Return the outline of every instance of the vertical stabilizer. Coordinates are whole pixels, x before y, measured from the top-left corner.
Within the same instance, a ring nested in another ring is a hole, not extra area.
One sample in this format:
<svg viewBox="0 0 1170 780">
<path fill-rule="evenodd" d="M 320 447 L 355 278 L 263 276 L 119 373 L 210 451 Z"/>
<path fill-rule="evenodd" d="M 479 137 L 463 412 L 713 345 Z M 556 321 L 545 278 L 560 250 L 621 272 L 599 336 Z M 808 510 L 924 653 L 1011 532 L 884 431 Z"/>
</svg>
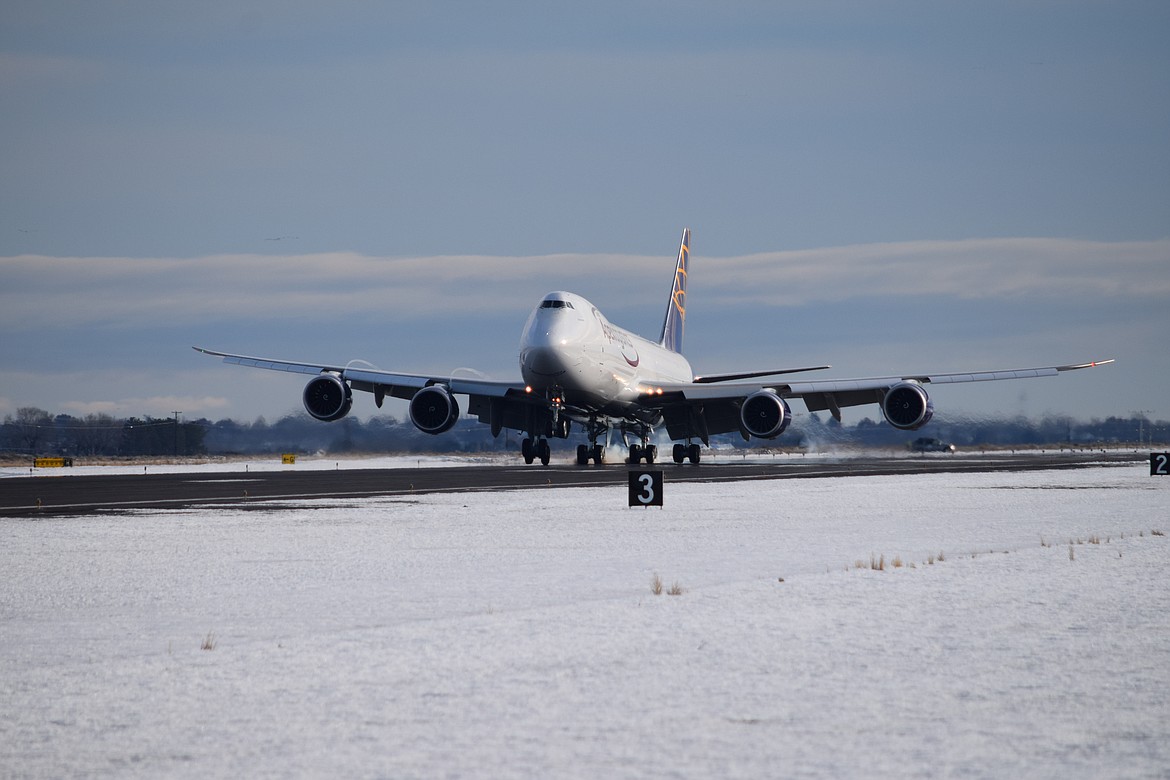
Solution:
<svg viewBox="0 0 1170 780">
<path fill-rule="evenodd" d="M 664 322 L 660 345 L 675 352 L 681 352 L 682 348 L 686 308 L 686 292 L 689 257 L 690 228 L 686 228 L 683 232 L 673 283 Z"/>
</svg>

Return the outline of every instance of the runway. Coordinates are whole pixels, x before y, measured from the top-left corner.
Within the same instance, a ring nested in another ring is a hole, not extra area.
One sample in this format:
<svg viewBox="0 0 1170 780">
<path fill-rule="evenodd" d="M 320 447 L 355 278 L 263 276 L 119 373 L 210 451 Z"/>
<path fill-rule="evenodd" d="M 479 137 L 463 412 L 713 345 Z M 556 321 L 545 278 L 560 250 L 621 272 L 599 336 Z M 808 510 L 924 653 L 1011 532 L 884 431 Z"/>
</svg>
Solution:
<svg viewBox="0 0 1170 780">
<path fill-rule="evenodd" d="M 948 455 L 917 457 L 865 456 L 834 459 L 789 457 L 770 459 L 766 456 L 693 465 L 656 464 L 652 466 L 613 464 L 602 466 L 555 465 L 547 467 L 516 465 L 318 470 L 196 472 L 156 474 L 69 475 L 67 471 L 51 476 L 10 477 L 0 480 L 0 517 L 34 517 L 157 508 L 174 509 L 195 506 L 252 506 L 272 508 L 274 502 L 406 495 L 439 492 L 466 492 L 602 486 L 626 487 L 630 470 L 663 470 L 668 504 L 670 482 L 716 482 L 957 472 L 1013 471 L 1082 468 L 1147 459 L 1144 453 L 1095 451 L 1012 454 Z"/>
</svg>

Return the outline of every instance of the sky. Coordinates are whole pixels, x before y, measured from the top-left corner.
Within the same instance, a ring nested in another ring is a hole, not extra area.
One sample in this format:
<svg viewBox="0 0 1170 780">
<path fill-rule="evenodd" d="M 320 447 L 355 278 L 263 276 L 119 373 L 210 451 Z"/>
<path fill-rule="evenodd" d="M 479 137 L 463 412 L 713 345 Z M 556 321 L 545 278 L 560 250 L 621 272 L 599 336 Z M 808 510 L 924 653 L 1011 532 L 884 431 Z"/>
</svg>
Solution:
<svg viewBox="0 0 1170 780">
<path fill-rule="evenodd" d="M 1042 380 L 941 387 L 933 393 L 937 413 L 1169 417 L 1170 225 L 1170 6 L 1160 2 L 889 2 L 493 4 L 247 1 L 186 4 L 47 1 L 5 3 L 0 31 L 0 416 L 30 405 L 58 413 L 274 419 L 300 409 L 301 384 L 295 377 L 222 365 L 190 346 L 305 361 L 365 360 L 385 369 L 444 373 L 467 366 L 498 378 L 516 378 L 519 329 L 544 292 L 565 288 L 589 297 L 614 323 L 656 338 L 683 227 L 694 230 L 685 352 L 698 373 L 829 363 L 834 377 L 1027 367 L 1116 358 L 1115 366 Z M 847 409 L 846 422 L 881 412 Z M 354 413 L 376 412 L 363 395 Z"/>
</svg>

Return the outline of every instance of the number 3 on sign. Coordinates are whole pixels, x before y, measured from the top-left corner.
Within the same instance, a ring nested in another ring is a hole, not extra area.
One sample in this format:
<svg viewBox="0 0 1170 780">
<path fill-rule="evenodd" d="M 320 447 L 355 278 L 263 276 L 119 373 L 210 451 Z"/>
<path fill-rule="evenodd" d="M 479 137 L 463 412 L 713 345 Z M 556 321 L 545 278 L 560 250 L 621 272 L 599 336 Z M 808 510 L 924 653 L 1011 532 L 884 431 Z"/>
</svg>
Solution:
<svg viewBox="0 0 1170 780">
<path fill-rule="evenodd" d="M 1164 452 L 1159 453 L 1150 453 L 1150 476 L 1160 475 L 1163 476 L 1170 475 L 1170 453 Z"/>
<path fill-rule="evenodd" d="M 663 474 L 662 470 L 654 471 L 633 471 L 629 471 L 629 506 L 663 506 Z"/>
</svg>

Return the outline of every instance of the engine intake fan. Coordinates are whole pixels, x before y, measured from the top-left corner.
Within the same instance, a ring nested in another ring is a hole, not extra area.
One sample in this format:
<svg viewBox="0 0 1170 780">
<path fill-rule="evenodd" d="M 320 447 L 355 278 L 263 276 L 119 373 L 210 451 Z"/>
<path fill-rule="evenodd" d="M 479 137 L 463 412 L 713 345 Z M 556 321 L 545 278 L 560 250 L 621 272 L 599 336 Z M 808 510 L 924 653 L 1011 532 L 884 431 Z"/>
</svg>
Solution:
<svg viewBox="0 0 1170 780">
<path fill-rule="evenodd" d="M 740 419 L 743 432 L 755 437 L 770 439 L 779 436 L 788 426 L 793 416 L 788 403 L 773 392 L 766 390 L 760 390 L 746 398 L 740 408 Z"/>
<path fill-rule="evenodd" d="M 339 420 L 348 414 L 352 406 L 352 391 L 348 384 L 335 374 L 327 373 L 318 376 L 308 382 L 303 393 L 303 402 L 308 413 L 316 419 L 328 422 Z"/>
<path fill-rule="evenodd" d="M 457 400 L 445 387 L 435 385 L 420 389 L 412 398 L 409 404 L 409 415 L 413 424 L 423 432 L 434 435 L 443 433 L 451 429 L 459 418 L 460 410 Z"/>
<path fill-rule="evenodd" d="M 883 414 L 891 425 L 901 430 L 917 430 L 930 421 L 933 415 L 933 405 L 926 391 L 921 385 L 911 382 L 904 382 L 895 385 L 888 390 L 881 403 Z"/>
</svg>

